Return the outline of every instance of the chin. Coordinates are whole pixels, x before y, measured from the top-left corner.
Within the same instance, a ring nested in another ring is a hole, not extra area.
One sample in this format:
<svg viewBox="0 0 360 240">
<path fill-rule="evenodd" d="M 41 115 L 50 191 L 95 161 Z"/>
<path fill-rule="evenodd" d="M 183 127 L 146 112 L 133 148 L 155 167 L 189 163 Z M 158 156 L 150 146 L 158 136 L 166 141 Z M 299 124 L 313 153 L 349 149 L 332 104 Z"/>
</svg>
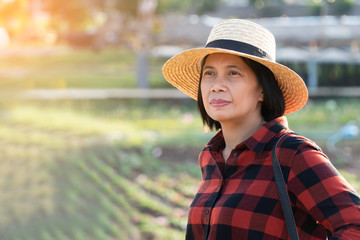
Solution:
<svg viewBox="0 0 360 240">
<path fill-rule="evenodd" d="M 212 114 L 214 115 L 209 115 L 212 119 L 221 123 L 222 122 L 224 122 L 230 119 L 228 116 L 225 116 L 217 114 Z"/>
</svg>

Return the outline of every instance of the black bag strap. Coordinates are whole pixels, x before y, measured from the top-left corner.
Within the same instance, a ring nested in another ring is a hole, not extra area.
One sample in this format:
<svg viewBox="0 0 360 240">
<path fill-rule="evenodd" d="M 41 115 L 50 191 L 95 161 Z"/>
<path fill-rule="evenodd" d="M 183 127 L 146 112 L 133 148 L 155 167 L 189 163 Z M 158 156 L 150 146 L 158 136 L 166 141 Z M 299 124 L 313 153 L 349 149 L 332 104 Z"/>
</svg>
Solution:
<svg viewBox="0 0 360 240">
<path fill-rule="evenodd" d="M 273 168 L 276 184 L 282 207 L 287 227 L 290 237 L 291 240 L 299 240 L 298 231 L 297 233 L 296 224 L 294 218 L 293 213 L 290 202 L 284 179 L 284 178 L 276 152 L 277 146 L 281 139 L 289 133 L 285 133 L 285 134 L 281 136 L 274 146 L 272 150 L 272 162 Z"/>
</svg>

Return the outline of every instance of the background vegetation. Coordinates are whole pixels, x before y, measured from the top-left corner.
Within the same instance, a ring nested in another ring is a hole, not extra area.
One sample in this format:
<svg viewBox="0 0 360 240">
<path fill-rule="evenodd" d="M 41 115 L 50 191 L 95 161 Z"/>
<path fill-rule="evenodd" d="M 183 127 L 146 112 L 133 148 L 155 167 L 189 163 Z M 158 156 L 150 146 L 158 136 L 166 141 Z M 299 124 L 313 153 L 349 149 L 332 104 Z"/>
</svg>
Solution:
<svg viewBox="0 0 360 240">
<path fill-rule="evenodd" d="M 30 100 L 24 101 L 3 99 L 0 104 L 0 174 L 1 178 L 0 185 L 0 226 L 1 240 L 54 240 L 71 239 L 75 240 L 148 239 L 184 239 L 187 209 L 200 183 L 201 173 L 197 163 L 198 153 L 214 133 L 203 132 L 194 101 L 186 99 L 173 101 L 165 100 L 148 101 L 134 100 L 72 100 L 42 101 Z M 1 60 L 2 75 L 7 73 L 6 69 L 18 68 L 18 72 L 25 72 L 24 76 L 9 76 L 1 81 L 2 89 L 21 89 L 49 87 L 89 87 L 106 88 L 134 86 L 133 54 L 120 49 L 97 53 L 89 51 L 65 52 L 59 55 L 10 57 Z M 327 148 L 329 141 L 340 132 L 343 126 L 351 121 L 358 123 L 360 114 L 359 99 L 324 99 L 310 101 L 302 111 L 288 115 L 291 128 L 296 131 L 317 141 L 329 155 L 334 163 L 359 192 L 360 186 L 358 167 L 359 139 L 346 139 L 336 143 L 336 148 L 344 155 L 335 155 Z M 151 86 L 163 87 L 167 85 L 159 74 L 163 60 L 152 59 L 151 64 Z"/>
<path fill-rule="evenodd" d="M 201 181 L 201 173 L 197 163 L 198 153 L 214 133 L 204 133 L 194 102 L 188 99 L 178 100 L 121 100 L 117 99 L 97 100 L 19 100 L 6 98 L 12 91 L 38 89 L 93 88 L 97 89 L 136 88 L 136 57 L 142 48 L 151 52 L 151 43 L 162 28 L 162 17 L 169 13 L 192 14 L 204 14 L 217 8 L 222 1 L 216 0 L 157 0 L 157 7 L 141 13 L 139 7 L 143 1 L 107 0 L 73 0 L 65 2 L 58 0 L 0 0 L 0 28 L 9 34 L 12 45 L 1 49 L 0 62 L 0 193 L 0 240 L 113 240 L 117 239 L 146 240 L 184 239 L 188 207 Z M 316 140 L 348 181 L 359 191 L 360 187 L 359 170 L 359 134 L 351 135 L 346 129 L 358 130 L 360 118 L 359 99 L 311 99 L 303 110 L 288 116 L 291 128 L 299 133 Z M 351 86 L 358 85 L 359 68 L 355 65 L 344 66 L 337 64 L 324 66 L 319 72 L 320 86 L 326 86 L 329 81 L 334 85 Z M 264 17 L 281 16 L 285 0 L 264 1 L 252 0 L 250 6 L 256 9 L 256 16 Z M 149 88 L 170 88 L 162 76 L 161 67 L 166 59 L 149 58 Z M 327 9 L 328 13 L 345 14 L 354 1 L 348 0 L 329 4 Z M 315 0 L 308 3 L 315 15 L 324 14 L 324 6 Z M 306 78 L 306 65 L 294 63 L 294 69 Z M 1 43 L 6 47 L 6 36 L 1 36 Z M 338 77 L 335 83 L 331 76 Z"/>
</svg>

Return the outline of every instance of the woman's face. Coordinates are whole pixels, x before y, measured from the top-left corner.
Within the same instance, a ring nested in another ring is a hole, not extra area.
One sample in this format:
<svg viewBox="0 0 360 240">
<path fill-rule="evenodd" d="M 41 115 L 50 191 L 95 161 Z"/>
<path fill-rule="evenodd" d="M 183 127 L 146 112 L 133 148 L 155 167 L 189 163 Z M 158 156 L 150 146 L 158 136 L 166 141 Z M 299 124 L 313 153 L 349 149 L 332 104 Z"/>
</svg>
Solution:
<svg viewBox="0 0 360 240">
<path fill-rule="evenodd" d="M 257 122 L 261 116 L 261 103 L 263 99 L 262 89 L 259 85 L 255 75 L 251 68 L 239 57 L 231 54 L 213 54 L 208 56 L 204 64 L 202 77 L 200 86 L 204 105 L 206 111 L 211 118 L 221 123 L 222 125 L 226 123 L 233 123 L 237 124 L 243 121 L 252 121 Z"/>
</svg>

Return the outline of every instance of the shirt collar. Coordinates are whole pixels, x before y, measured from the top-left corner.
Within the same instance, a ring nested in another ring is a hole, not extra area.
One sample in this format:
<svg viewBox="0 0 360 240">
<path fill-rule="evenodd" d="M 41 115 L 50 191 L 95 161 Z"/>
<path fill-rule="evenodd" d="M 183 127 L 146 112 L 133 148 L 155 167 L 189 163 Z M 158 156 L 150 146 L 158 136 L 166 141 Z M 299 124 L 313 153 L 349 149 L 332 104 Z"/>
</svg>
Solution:
<svg viewBox="0 0 360 240">
<path fill-rule="evenodd" d="M 281 116 L 266 123 L 249 138 L 242 143 L 238 144 L 235 148 L 240 148 L 244 146 L 257 153 L 261 152 L 269 141 L 273 138 L 280 132 L 285 129 L 288 129 L 288 122 L 286 116 Z M 221 151 L 225 147 L 225 143 L 222 131 L 219 131 L 209 142 L 206 147 L 214 151 Z"/>
<path fill-rule="evenodd" d="M 260 153 L 271 139 L 275 137 L 279 133 L 283 130 L 288 129 L 288 122 L 286 117 L 285 116 L 281 116 L 266 123 L 257 131 L 249 138 L 243 143 L 250 149 L 257 153 Z"/>
<path fill-rule="evenodd" d="M 209 142 L 206 146 L 206 148 L 208 148 L 214 151 L 220 152 L 225 147 L 225 143 L 222 131 L 220 130 Z"/>
</svg>

